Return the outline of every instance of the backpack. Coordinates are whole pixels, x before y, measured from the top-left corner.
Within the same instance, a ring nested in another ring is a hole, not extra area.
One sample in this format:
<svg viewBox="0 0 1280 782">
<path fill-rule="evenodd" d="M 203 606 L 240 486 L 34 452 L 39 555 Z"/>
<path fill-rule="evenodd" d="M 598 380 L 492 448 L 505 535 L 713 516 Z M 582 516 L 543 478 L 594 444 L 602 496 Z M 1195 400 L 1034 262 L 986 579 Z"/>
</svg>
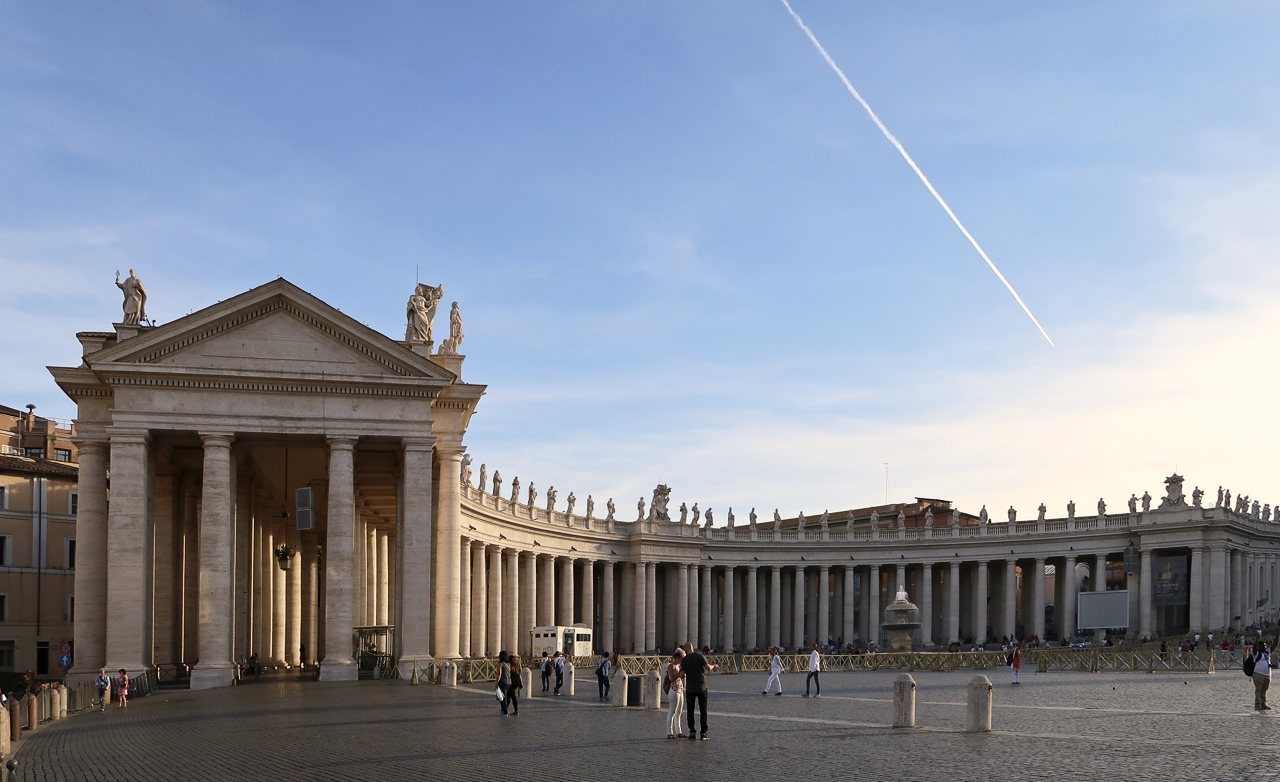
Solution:
<svg viewBox="0 0 1280 782">
<path fill-rule="evenodd" d="M 662 681 L 662 691 L 664 695 L 669 694 L 671 689 L 671 682 L 669 677 L 669 673 L 664 673 Z"/>
<path fill-rule="evenodd" d="M 1251 655 L 1245 658 L 1242 665 L 1243 674 L 1247 677 L 1252 677 L 1255 669 L 1255 655 Z"/>
</svg>

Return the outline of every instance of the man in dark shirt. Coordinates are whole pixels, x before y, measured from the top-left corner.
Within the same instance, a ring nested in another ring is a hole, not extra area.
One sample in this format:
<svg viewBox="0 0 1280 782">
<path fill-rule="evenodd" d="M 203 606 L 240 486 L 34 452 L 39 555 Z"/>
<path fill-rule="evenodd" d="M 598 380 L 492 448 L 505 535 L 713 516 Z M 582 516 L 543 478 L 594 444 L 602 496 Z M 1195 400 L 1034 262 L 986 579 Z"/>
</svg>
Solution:
<svg viewBox="0 0 1280 782">
<path fill-rule="evenodd" d="M 708 740 L 707 709 L 707 670 L 715 670 L 718 666 L 709 664 L 704 654 L 709 652 L 708 647 L 703 648 L 703 654 L 696 651 L 691 643 L 686 643 L 683 647 L 686 653 L 679 667 L 685 676 L 685 694 L 688 712 L 689 740 L 697 740 L 695 720 L 695 703 L 700 708 L 702 740 Z"/>
</svg>

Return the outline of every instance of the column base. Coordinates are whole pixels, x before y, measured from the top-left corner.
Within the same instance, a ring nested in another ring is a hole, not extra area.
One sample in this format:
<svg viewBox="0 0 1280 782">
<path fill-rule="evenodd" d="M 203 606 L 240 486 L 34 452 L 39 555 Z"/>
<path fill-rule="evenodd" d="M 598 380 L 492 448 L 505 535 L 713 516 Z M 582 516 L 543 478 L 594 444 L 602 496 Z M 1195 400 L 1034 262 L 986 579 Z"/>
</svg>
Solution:
<svg viewBox="0 0 1280 782">
<path fill-rule="evenodd" d="M 190 689 L 195 690 L 208 689 L 233 686 L 236 678 L 236 666 L 230 662 L 221 664 L 197 665 L 191 672 Z"/>
<path fill-rule="evenodd" d="M 417 666 L 418 674 L 420 678 L 425 677 L 427 673 L 426 669 L 428 664 L 434 661 L 430 655 L 420 655 L 422 656 L 402 657 L 396 661 L 400 679 L 407 683 L 412 682 L 415 666 Z"/>
<path fill-rule="evenodd" d="M 356 681 L 358 677 L 358 668 L 353 659 L 337 660 L 330 661 L 326 659 L 320 662 L 320 681 Z"/>
</svg>

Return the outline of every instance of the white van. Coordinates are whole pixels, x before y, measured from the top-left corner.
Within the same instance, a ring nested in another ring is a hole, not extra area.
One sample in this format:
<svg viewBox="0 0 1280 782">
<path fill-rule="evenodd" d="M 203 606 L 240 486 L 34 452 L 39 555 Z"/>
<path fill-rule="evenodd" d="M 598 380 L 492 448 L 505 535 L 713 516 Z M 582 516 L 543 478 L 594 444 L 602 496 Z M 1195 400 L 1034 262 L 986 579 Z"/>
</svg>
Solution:
<svg viewBox="0 0 1280 782">
<path fill-rule="evenodd" d="M 545 626 L 532 628 L 533 657 L 541 657 L 543 651 L 552 656 L 557 651 L 572 657 L 593 655 L 592 629 L 584 625 L 580 624 L 573 626 Z"/>
</svg>

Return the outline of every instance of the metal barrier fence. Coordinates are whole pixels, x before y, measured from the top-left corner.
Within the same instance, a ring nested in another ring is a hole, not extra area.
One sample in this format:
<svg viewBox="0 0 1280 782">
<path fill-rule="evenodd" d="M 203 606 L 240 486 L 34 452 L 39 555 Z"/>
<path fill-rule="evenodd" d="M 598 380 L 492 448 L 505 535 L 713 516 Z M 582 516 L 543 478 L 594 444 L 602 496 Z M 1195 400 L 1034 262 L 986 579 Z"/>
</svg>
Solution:
<svg viewBox="0 0 1280 782">
<path fill-rule="evenodd" d="M 1096 650 L 1044 649 L 1029 651 L 1027 659 L 1037 665 L 1037 671 L 1116 672 L 1130 672 L 1139 671 L 1152 672 L 1213 673 L 1218 670 L 1238 670 L 1242 668 L 1243 652 L 1218 650 L 1181 653 L 1171 650 L 1166 653 L 1145 648 L 1133 651 L 1102 649 Z"/>
</svg>

